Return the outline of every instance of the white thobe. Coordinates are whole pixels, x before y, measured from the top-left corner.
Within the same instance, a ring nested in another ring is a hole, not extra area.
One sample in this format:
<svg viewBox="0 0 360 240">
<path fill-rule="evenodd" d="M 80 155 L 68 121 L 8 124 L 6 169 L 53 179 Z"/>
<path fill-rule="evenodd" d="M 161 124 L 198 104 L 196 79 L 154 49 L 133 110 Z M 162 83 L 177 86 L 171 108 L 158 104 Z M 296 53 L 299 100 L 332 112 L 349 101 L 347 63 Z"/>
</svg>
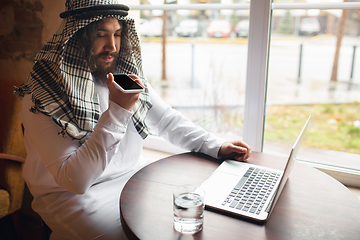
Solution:
<svg viewBox="0 0 360 240">
<path fill-rule="evenodd" d="M 81 145 L 80 141 L 59 135 L 60 128 L 51 118 L 40 113 L 35 114 L 29 111 L 33 104 L 29 94 L 23 98 L 20 116 L 23 122 L 25 130 L 24 136 L 27 155 L 23 171 L 23 176 L 34 199 L 32 205 L 33 209 L 38 213 L 52 230 L 51 239 L 125 239 L 121 226 L 119 208 L 119 200 L 122 189 L 129 178 L 137 171 L 147 163 L 142 161 L 141 154 L 143 146 L 143 140 L 136 130 L 131 119 L 133 112 L 126 110 L 109 100 L 109 93 L 106 86 L 96 85 L 96 89 L 99 95 L 100 107 L 102 114 L 91 135 Z M 204 153 L 216 158 L 219 150 L 225 140 L 216 137 L 194 124 L 168 105 L 153 90 L 149 85 L 150 96 L 153 107 L 149 110 L 145 121 L 151 132 L 186 150 Z"/>
</svg>

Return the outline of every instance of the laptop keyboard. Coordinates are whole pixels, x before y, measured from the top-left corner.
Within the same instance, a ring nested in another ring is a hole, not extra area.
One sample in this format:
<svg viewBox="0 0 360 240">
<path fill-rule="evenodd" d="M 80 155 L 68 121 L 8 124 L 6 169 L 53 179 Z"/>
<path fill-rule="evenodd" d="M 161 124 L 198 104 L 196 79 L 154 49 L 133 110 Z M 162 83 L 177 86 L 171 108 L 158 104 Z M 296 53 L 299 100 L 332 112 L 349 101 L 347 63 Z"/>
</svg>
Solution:
<svg viewBox="0 0 360 240">
<path fill-rule="evenodd" d="M 252 213 L 259 214 L 263 208 L 265 203 L 269 196 L 277 181 L 281 174 L 267 170 L 256 168 L 251 166 L 243 177 L 234 188 L 225 200 L 222 205 L 226 205 L 228 204 L 230 208 L 235 208 L 243 211 Z"/>
</svg>

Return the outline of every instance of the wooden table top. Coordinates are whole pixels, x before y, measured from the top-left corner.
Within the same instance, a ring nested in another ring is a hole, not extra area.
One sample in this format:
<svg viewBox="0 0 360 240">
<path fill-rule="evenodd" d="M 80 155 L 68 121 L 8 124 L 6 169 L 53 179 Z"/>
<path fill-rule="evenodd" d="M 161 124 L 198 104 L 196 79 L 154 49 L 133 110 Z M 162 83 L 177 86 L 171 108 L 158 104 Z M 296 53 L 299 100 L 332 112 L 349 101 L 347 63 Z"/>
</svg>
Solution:
<svg viewBox="0 0 360 240">
<path fill-rule="evenodd" d="M 264 224 L 256 224 L 240 219 L 205 210 L 203 230 L 194 235 L 180 234 L 173 229 L 173 213 L 172 192 L 176 186 L 187 184 L 201 185 L 219 165 L 220 161 L 202 154 L 192 153 L 186 153 L 165 158 L 150 164 L 135 174 L 128 182 L 122 192 L 120 200 L 121 221 L 125 232 L 129 239 L 154 239 L 158 240 L 185 239 L 237 239 L 317 239 L 347 239 L 360 239 L 360 202 L 353 193 L 338 181 L 320 171 L 301 163 L 296 162 L 286 185 L 268 221 Z M 268 154 L 254 152 L 247 162 L 277 169 L 284 169 L 286 158 Z"/>
</svg>

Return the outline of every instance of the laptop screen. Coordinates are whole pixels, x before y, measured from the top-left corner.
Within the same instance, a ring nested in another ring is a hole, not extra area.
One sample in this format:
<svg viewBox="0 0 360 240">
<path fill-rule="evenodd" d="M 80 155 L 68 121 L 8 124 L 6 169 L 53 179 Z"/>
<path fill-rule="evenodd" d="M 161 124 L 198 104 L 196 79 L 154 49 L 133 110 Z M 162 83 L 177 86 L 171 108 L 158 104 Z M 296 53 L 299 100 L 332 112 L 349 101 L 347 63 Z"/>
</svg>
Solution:
<svg viewBox="0 0 360 240">
<path fill-rule="evenodd" d="M 301 132 L 295 142 L 291 150 L 291 152 L 282 177 L 278 188 L 273 201 L 271 202 L 269 214 L 271 213 L 282 191 L 289 176 L 296 159 L 296 157 L 300 148 L 306 129 L 310 120 L 311 116 L 309 116 Z"/>
</svg>

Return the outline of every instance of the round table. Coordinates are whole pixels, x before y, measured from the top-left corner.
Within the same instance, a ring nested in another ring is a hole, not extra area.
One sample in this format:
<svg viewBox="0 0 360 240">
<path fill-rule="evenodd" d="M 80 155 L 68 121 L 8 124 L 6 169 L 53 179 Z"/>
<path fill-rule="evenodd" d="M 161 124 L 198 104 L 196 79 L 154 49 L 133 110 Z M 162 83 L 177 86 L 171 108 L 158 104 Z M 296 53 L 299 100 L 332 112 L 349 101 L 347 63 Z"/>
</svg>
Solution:
<svg viewBox="0 0 360 240">
<path fill-rule="evenodd" d="M 208 178 L 221 162 L 205 155 L 194 153 L 185 153 L 161 159 L 145 167 L 136 173 L 128 182 L 122 192 L 120 200 L 121 221 L 125 232 L 129 239 L 152 239 L 156 240 L 187 239 L 229 239 L 308 239 L 345 239 L 360 239 L 360 201 L 354 194 L 338 181 L 320 171 L 301 163 L 296 162 L 282 193 L 268 221 L 264 224 L 257 224 L 233 217 L 205 210 L 203 230 L 193 235 L 180 234 L 173 229 L 173 213 L 172 192 L 176 186 L 186 184 L 199 185 Z M 286 158 L 268 154 L 254 152 L 247 162 L 277 169 L 284 169 Z"/>
</svg>

